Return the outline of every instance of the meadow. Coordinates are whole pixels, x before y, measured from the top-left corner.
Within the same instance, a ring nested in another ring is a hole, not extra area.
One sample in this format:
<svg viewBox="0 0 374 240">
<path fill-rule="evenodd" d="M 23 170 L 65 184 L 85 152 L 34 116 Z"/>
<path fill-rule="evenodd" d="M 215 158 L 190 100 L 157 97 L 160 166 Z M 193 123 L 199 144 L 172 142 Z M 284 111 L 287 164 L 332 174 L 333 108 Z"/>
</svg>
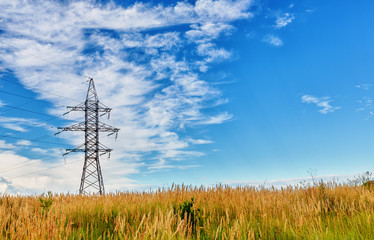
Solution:
<svg viewBox="0 0 374 240">
<path fill-rule="evenodd" d="M 318 183 L 286 187 L 281 189 L 258 187 L 232 187 L 219 185 L 212 188 L 183 186 L 177 186 L 152 192 L 133 192 L 110 194 L 103 196 L 89 196 L 48 194 L 40 196 L 17 196 L 5 195 L 0 198 L 0 239 L 340 239 L 374 239 L 374 190 L 361 184 L 343 183 Z"/>
</svg>

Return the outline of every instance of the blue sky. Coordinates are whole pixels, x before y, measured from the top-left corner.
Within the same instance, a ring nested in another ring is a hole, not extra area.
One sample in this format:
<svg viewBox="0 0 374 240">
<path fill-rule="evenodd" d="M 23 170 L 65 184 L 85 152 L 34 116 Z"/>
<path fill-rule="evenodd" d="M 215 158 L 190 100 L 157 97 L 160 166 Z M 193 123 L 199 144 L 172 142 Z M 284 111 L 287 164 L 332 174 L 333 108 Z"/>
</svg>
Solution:
<svg viewBox="0 0 374 240">
<path fill-rule="evenodd" d="M 59 126 L 66 126 L 82 120 L 82 113 L 72 113 L 63 116 L 67 106 L 75 106 L 84 100 L 87 89 L 86 76 L 94 77 L 100 101 L 113 108 L 110 121 L 102 117 L 102 121 L 121 129 L 118 138 L 102 136 L 102 142 L 114 149 L 109 160 L 104 156 L 101 161 L 106 191 L 139 190 L 169 186 L 173 183 L 198 185 L 231 184 L 246 184 L 257 185 L 266 181 L 270 185 L 294 184 L 309 178 L 311 173 L 326 179 L 334 177 L 346 179 L 360 173 L 373 170 L 371 163 L 374 158 L 374 122 L 373 87 L 374 33 L 371 29 L 374 5 L 371 1 L 303 1 L 199 0 L 195 1 L 151 1 L 147 2 L 117 1 L 11 1 L 0 1 L 0 155 L 0 192 L 29 194 L 47 191 L 77 193 L 84 157 L 80 154 L 70 154 L 63 159 L 64 149 L 80 145 L 84 141 L 82 133 L 64 133 L 54 136 Z"/>
</svg>

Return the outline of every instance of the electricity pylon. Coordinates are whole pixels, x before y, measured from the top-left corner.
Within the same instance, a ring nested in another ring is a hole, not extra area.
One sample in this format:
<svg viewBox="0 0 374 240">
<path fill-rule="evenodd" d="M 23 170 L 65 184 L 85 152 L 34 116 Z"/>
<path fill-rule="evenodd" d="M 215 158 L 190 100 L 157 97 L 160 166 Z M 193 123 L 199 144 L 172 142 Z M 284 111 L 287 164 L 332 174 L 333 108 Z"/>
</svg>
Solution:
<svg viewBox="0 0 374 240">
<path fill-rule="evenodd" d="M 105 194 L 104 185 L 99 159 L 100 155 L 108 154 L 109 157 L 112 150 L 101 144 L 99 140 L 99 132 L 109 132 L 108 136 L 114 134 L 118 135 L 119 129 L 100 122 L 99 117 L 107 114 L 109 120 L 110 112 L 112 109 L 99 102 L 93 79 L 94 78 L 89 78 L 89 85 L 85 102 L 73 107 L 68 106 L 69 111 L 63 115 L 73 111 L 85 111 L 85 121 L 66 127 L 59 127 L 60 131 L 56 135 L 64 131 L 85 131 L 85 143 L 78 147 L 73 149 L 66 149 L 67 152 L 64 155 L 74 152 L 85 152 L 85 158 L 81 180 L 79 194 L 88 194 L 95 193 L 100 195 Z M 84 146 L 84 148 L 80 148 Z"/>
</svg>

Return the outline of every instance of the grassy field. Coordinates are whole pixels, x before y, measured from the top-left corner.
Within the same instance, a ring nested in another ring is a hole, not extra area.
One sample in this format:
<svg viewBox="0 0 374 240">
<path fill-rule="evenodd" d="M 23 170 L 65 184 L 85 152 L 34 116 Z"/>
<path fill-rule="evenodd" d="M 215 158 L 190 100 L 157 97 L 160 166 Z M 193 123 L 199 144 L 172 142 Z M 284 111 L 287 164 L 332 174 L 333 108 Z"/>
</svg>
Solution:
<svg viewBox="0 0 374 240">
<path fill-rule="evenodd" d="M 150 193 L 121 193 L 102 196 L 51 195 L 22 197 L 10 196 L 2 196 L 0 202 L 0 239 L 340 239 L 374 239 L 374 191 L 367 187 L 349 184 L 319 183 L 312 186 L 271 189 L 244 187 L 233 188 L 225 186 L 217 186 L 213 188 L 197 188 L 178 186 Z"/>
</svg>

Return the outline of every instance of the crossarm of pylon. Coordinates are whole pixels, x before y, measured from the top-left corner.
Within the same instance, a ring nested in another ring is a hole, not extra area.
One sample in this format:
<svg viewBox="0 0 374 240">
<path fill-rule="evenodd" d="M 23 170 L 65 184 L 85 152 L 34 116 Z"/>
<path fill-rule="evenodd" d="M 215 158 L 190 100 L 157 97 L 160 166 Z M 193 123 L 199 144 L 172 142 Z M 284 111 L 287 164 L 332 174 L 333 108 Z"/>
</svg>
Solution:
<svg viewBox="0 0 374 240">
<path fill-rule="evenodd" d="M 79 123 L 66 127 L 59 127 L 57 128 L 61 131 L 57 133 L 57 134 L 62 132 L 63 131 L 85 131 L 85 124 L 83 123 Z"/>
<path fill-rule="evenodd" d="M 62 155 L 66 155 L 72 152 L 86 152 L 86 149 L 80 148 L 76 148 L 72 149 L 66 149 L 67 153 L 66 153 Z M 114 149 L 105 148 L 107 149 L 97 149 L 98 152 L 102 152 L 107 153 L 112 151 Z M 87 151 L 96 151 L 96 149 L 92 149 L 88 148 Z"/>
<path fill-rule="evenodd" d="M 76 106 L 67 106 L 68 112 L 67 112 L 62 115 L 65 115 L 73 111 L 85 111 L 85 102 L 83 102 Z"/>
<path fill-rule="evenodd" d="M 73 152 L 85 152 L 85 150 L 83 149 L 66 149 L 66 151 Z"/>
<path fill-rule="evenodd" d="M 76 148 L 74 149 L 66 149 L 66 153 L 63 154 L 63 156 L 64 156 L 73 152 L 85 152 L 85 150 L 83 149 Z"/>
<path fill-rule="evenodd" d="M 86 110 L 86 106 L 85 102 L 82 103 L 76 106 L 67 106 L 67 109 L 70 110 L 62 115 L 65 115 L 73 111 L 84 111 Z M 104 114 L 109 113 L 112 109 L 103 104 L 99 102 L 98 107 L 98 112 L 104 112 Z"/>
<path fill-rule="evenodd" d="M 97 151 L 102 152 L 110 152 L 114 149 L 100 149 Z"/>
<path fill-rule="evenodd" d="M 67 111 L 69 112 L 62 114 L 65 115 L 70 112 L 73 111 L 84 111 L 86 110 L 86 106 L 75 106 L 73 107 L 71 106 L 66 107 L 71 110 Z M 100 107 L 100 105 L 97 109 L 98 112 L 110 113 L 109 112 L 113 109 L 105 107 Z"/>
<path fill-rule="evenodd" d="M 121 129 L 117 128 L 116 128 L 106 124 L 100 122 L 99 124 L 99 128 L 98 126 L 100 132 L 111 132 L 115 133 L 119 131 Z"/>
<path fill-rule="evenodd" d="M 68 109 L 70 109 L 70 111 L 85 111 L 85 106 L 77 106 L 71 107 L 73 106 L 67 106 Z"/>
<path fill-rule="evenodd" d="M 98 108 L 99 112 L 109 112 L 113 109 L 111 108 L 109 108 L 109 107 L 105 105 L 100 102 L 98 104 Z"/>
</svg>

